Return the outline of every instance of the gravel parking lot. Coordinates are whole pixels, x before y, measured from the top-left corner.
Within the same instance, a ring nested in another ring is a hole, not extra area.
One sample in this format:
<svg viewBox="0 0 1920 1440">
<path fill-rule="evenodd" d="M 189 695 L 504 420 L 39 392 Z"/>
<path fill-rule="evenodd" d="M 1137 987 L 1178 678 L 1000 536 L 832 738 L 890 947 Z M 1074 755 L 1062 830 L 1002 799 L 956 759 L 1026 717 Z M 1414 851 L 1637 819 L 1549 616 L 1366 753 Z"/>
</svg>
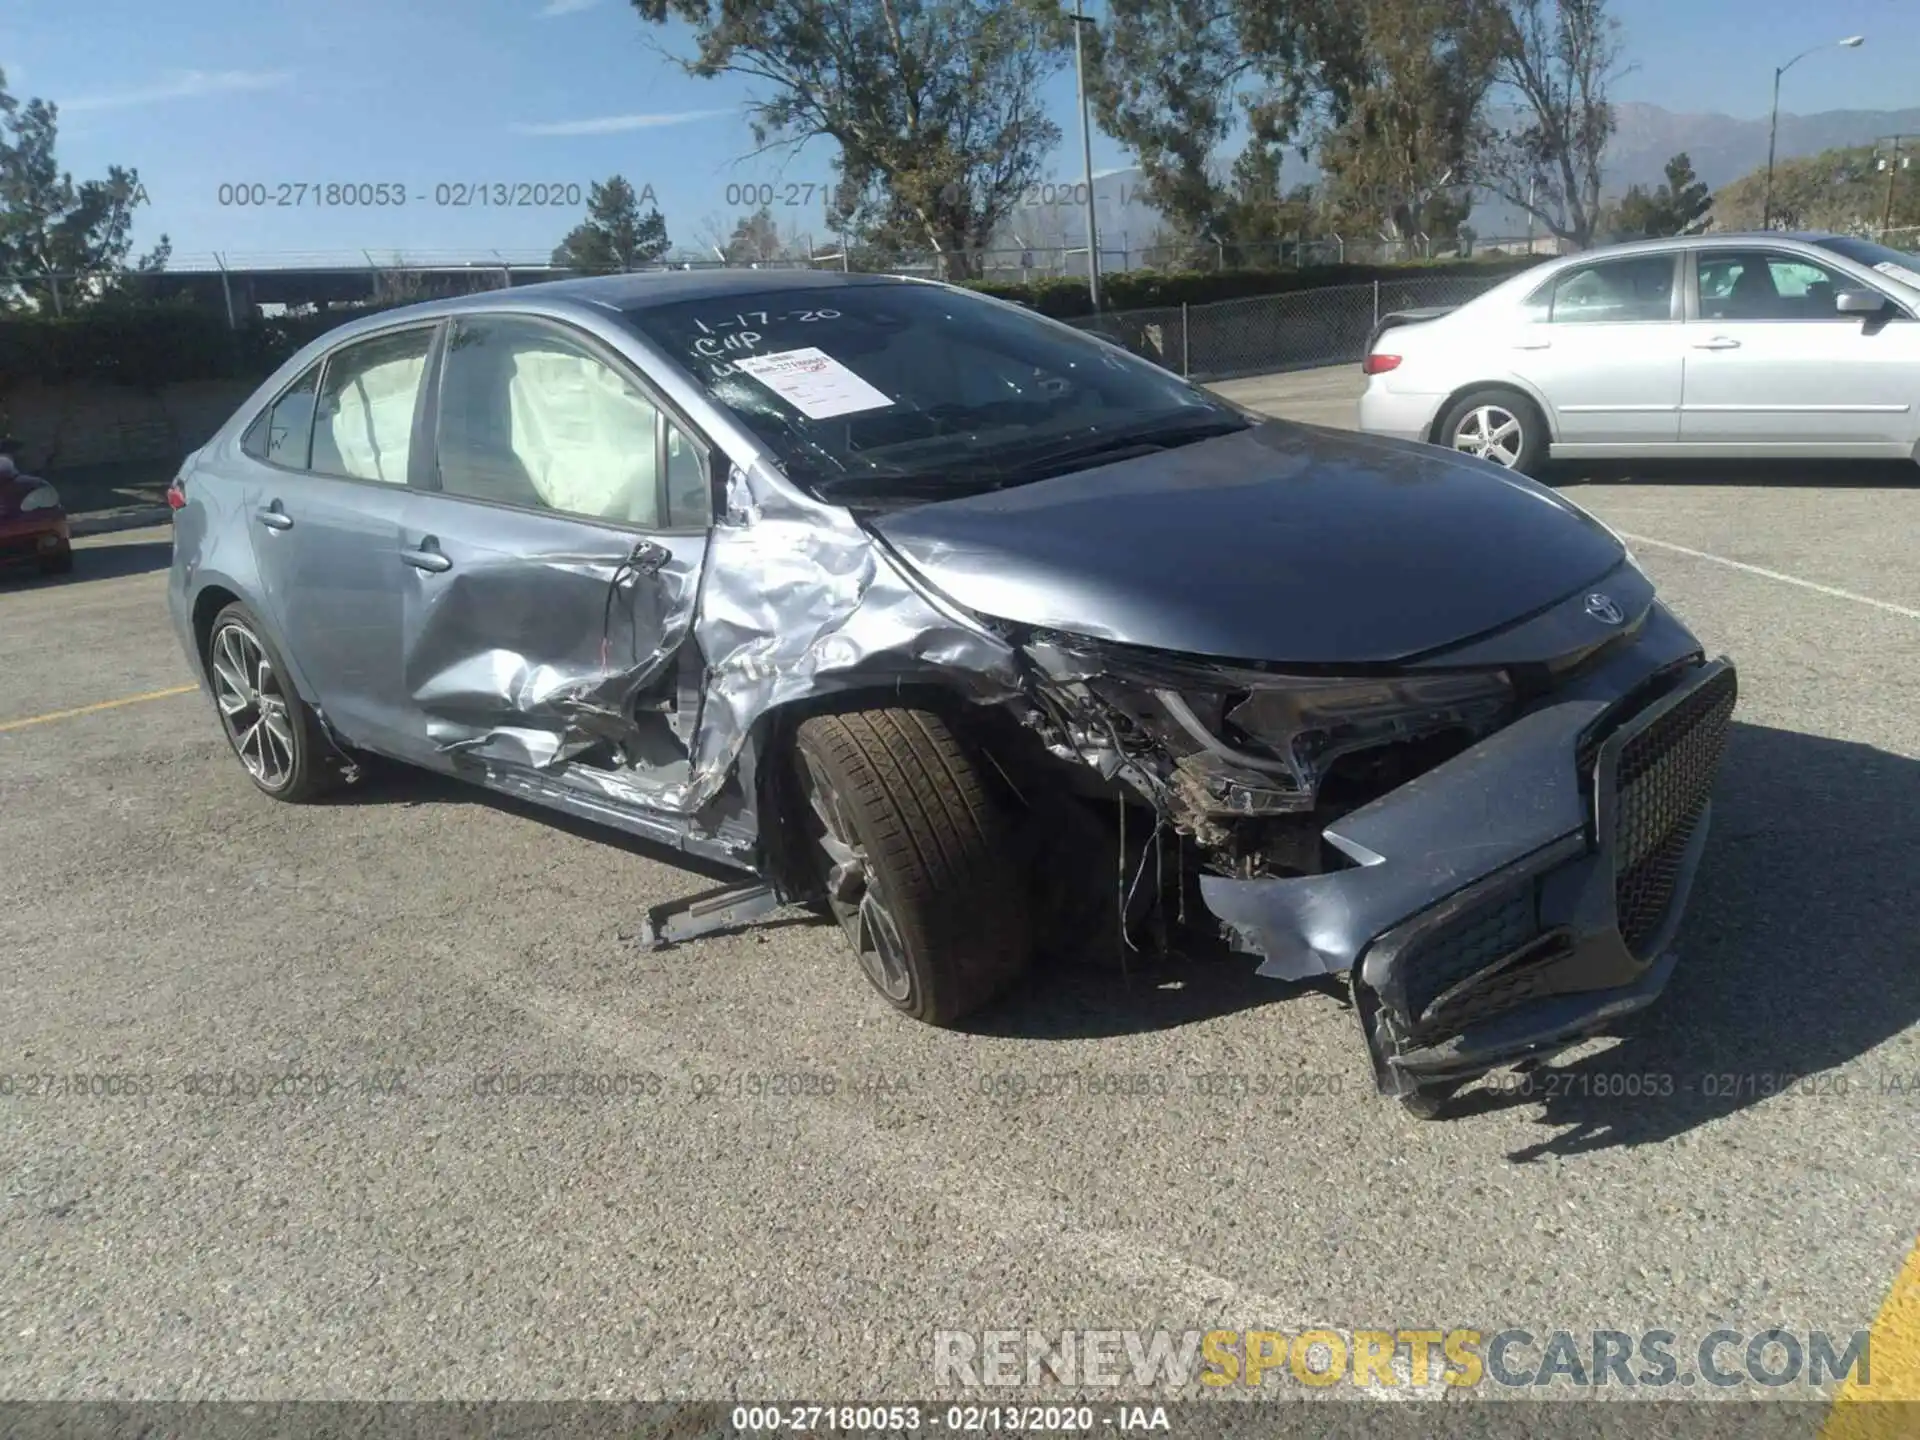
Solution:
<svg viewBox="0 0 1920 1440">
<path fill-rule="evenodd" d="M 246 783 L 165 624 L 163 529 L 85 539 L 70 580 L 0 579 L 0 838 L 13 896 L 0 913 L 0 1152 L 0 1398 L 903 1397 L 935 1394 L 929 1338 L 938 1329 L 1474 1328 L 1858 1331 L 1871 1324 L 1913 1244 L 1920 1205 L 1920 823 L 1920 477 L 1910 468 L 1718 466 L 1562 476 L 1572 495 L 1616 527 L 1709 648 L 1737 658 L 1744 690 L 1678 975 L 1662 1004 L 1625 1035 L 1533 1077 L 1530 1093 L 1483 1086 L 1452 1120 L 1421 1124 L 1373 1094 L 1355 1022 L 1338 990 L 1258 982 L 1236 964 L 1141 967 L 1127 981 L 1045 971 L 971 1035 L 899 1021 L 868 991 L 835 930 L 803 917 L 654 954 L 633 940 L 646 906 L 711 884 L 638 847 L 430 777 L 381 777 L 322 807 L 275 806 Z M 1278 412 L 1344 422 L 1358 378 L 1350 370 L 1220 387 Z M 500 1094 L 502 1072 L 590 1076 L 593 1098 Z"/>
</svg>

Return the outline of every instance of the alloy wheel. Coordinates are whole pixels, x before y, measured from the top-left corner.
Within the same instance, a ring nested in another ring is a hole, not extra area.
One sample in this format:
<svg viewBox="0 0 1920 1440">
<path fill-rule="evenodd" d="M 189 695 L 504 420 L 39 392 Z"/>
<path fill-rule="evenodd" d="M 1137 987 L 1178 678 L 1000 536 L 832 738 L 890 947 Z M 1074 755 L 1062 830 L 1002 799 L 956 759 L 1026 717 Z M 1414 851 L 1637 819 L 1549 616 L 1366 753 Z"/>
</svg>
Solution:
<svg viewBox="0 0 1920 1440">
<path fill-rule="evenodd" d="M 244 625 L 233 621 L 218 628 L 210 643 L 210 666 L 217 709 L 238 757 L 256 783 L 270 792 L 282 789 L 291 781 L 296 765 L 296 741 L 286 693 L 259 637 Z"/>
<path fill-rule="evenodd" d="M 1482 405 L 1468 412 L 1456 426 L 1453 443 L 1456 450 L 1490 460 L 1507 468 L 1513 468 L 1521 455 L 1525 439 L 1521 420 L 1510 411 L 1497 405 Z"/>
<path fill-rule="evenodd" d="M 844 802 L 811 756 L 802 755 L 807 802 L 816 822 L 814 838 L 824 860 L 826 894 L 831 909 L 845 931 L 870 982 L 893 1003 L 903 1003 L 913 988 L 899 929 L 879 891 L 873 885 L 865 848 L 860 844 Z"/>
</svg>

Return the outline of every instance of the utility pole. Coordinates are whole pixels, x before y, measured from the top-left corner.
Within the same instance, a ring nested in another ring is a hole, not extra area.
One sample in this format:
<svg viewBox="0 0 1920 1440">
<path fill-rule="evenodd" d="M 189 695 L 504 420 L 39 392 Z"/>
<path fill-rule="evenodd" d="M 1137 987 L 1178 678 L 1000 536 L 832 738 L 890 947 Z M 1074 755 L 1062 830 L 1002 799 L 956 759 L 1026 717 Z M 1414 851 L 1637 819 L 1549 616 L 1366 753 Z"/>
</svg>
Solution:
<svg viewBox="0 0 1920 1440">
<path fill-rule="evenodd" d="M 1903 166 L 1902 145 L 1907 136 L 1895 135 L 1891 137 L 1890 147 L 1891 153 L 1885 160 L 1888 170 L 1888 182 L 1882 229 L 1882 241 L 1891 229 L 1898 172 Z"/>
<path fill-rule="evenodd" d="M 1089 292 L 1091 305 L 1096 314 L 1101 308 L 1100 283 L 1100 258 L 1091 146 L 1091 129 L 1086 90 L 1083 35 L 1084 28 L 1093 24 L 1092 18 L 1084 14 L 1081 0 L 1075 0 L 1075 9 L 1072 19 L 1074 26 L 1076 73 L 1083 147 L 1083 166 L 1086 191 L 1086 215 Z"/>
</svg>

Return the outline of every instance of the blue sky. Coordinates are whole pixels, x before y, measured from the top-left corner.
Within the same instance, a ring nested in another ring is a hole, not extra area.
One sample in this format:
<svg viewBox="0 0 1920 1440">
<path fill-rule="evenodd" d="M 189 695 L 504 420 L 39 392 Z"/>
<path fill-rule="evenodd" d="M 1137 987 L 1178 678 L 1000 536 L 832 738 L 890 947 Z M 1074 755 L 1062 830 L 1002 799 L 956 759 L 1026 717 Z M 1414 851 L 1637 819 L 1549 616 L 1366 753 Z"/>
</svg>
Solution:
<svg viewBox="0 0 1920 1440">
<path fill-rule="evenodd" d="M 578 218 L 577 209 L 436 206 L 438 185 L 483 183 L 585 185 L 616 172 L 653 189 L 676 243 L 695 243 L 708 220 L 725 224 L 748 209 L 728 187 L 778 185 L 776 214 L 825 245 L 819 187 L 830 172 L 824 143 L 789 158 L 757 157 L 740 108 L 753 92 L 735 80 L 685 77 L 660 49 L 688 53 L 687 33 L 643 26 L 626 0 L 331 0 L 326 6 L 235 0 L 0 0 L 0 61 L 15 96 L 45 96 L 61 105 L 61 161 L 80 178 L 100 174 L 110 162 L 138 167 L 151 199 L 135 230 L 142 247 L 166 230 L 181 261 L 220 250 L 231 260 L 303 252 L 548 250 Z M 1786 80 L 1784 111 L 1920 105 L 1911 0 L 1613 0 L 1634 68 L 1615 96 L 1685 110 L 1765 115 L 1774 66 L 1801 49 L 1854 32 L 1869 36 L 1862 50 L 1826 52 L 1801 62 Z M 259 209 L 219 204 L 223 182 L 397 182 L 413 197 L 402 209 Z M 1079 171 L 1071 71 L 1055 83 L 1050 99 L 1067 135 L 1053 173 L 1065 180 Z M 1121 148 L 1096 135 L 1096 169 L 1128 164 Z"/>
</svg>

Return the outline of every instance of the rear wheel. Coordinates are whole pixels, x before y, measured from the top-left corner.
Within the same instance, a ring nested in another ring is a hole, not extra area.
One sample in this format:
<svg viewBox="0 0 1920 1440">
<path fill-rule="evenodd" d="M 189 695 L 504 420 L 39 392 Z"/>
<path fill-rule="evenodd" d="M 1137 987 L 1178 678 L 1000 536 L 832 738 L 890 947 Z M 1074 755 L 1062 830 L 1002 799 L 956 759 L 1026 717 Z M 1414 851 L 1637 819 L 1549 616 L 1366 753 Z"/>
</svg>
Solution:
<svg viewBox="0 0 1920 1440">
<path fill-rule="evenodd" d="M 249 778 L 264 793 L 292 803 L 311 799 L 334 787 L 339 776 L 317 717 L 291 684 L 287 668 L 256 619 L 243 604 L 235 602 L 217 613 L 207 639 L 207 671 L 224 731 Z"/>
<path fill-rule="evenodd" d="M 72 572 L 74 565 L 74 558 L 72 548 L 68 547 L 41 558 L 39 565 L 42 574 L 64 574 Z"/>
<path fill-rule="evenodd" d="M 1025 886 L 1015 861 L 1015 829 L 985 784 L 972 751 L 939 715 L 921 709 L 881 709 L 810 717 L 798 727 L 794 749 L 798 784 L 827 902 L 848 936 L 868 980 L 897 1011 L 935 1025 L 950 1025 L 994 999 L 1026 966 L 1031 944 Z"/>
<path fill-rule="evenodd" d="M 1547 458 L 1549 439 L 1546 423 L 1535 404 L 1517 392 L 1501 389 L 1485 389 L 1465 395 L 1447 413 L 1439 429 L 1439 443 L 1525 474 L 1532 474 Z"/>
</svg>

